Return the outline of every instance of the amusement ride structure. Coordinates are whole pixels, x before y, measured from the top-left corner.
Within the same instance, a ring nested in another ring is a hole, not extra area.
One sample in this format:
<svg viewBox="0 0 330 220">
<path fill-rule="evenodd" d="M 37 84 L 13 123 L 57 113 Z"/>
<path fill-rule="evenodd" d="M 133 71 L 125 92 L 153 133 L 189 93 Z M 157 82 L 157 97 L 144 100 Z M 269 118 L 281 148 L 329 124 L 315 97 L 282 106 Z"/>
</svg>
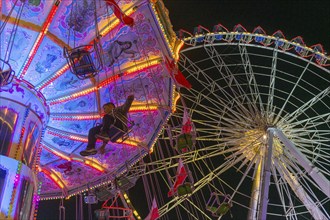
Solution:
<svg viewBox="0 0 330 220">
<path fill-rule="evenodd" d="M 59 211 L 60 219 L 65 219 L 65 199 L 76 197 L 76 219 L 92 219 L 93 214 L 97 219 L 142 219 L 149 212 L 145 219 L 312 219 L 330 219 L 330 59 L 319 44 L 308 47 L 300 36 L 287 40 L 281 30 L 269 35 L 259 26 L 249 33 L 240 23 L 231 30 L 220 24 L 214 26 L 212 31 L 200 25 L 191 32 L 179 30 L 176 34 L 172 29 L 167 10 L 161 0 L 124 1 L 104 0 L 47 1 L 43 0 L 1 0 L 0 5 L 0 199 L 0 219 L 37 219 L 39 200 L 61 200 Z M 119 107 L 131 95 L 135 95 L 125 122 L 127 128 L 118 140 L 98 139 L 96 145 L 97 155 L 81 156 L 80 152 L 87 147 L 89 129 L 102 122 L 104 104 L 111 102 Z M 91 204 L 101 203 L 99 210 L 91 211 Z M 88 204 L 88 216 L 84 215 L 83 202 Z M 138 195 L 134 190 L 138 181 L 141 186 Z"/>
</svg>

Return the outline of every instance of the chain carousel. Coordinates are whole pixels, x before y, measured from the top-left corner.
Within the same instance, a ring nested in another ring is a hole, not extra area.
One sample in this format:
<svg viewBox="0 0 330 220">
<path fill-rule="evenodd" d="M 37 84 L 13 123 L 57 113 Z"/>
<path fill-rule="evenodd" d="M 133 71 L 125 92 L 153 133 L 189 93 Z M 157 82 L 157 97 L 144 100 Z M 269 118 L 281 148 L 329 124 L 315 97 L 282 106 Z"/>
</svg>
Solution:
<svg viewBox="0 0 330 220">
<path fill-rule="evenodd" d="M 39 200 L 63 199 L 87 193 L 85 201 L 92 204 L 98 198 L 109 199 L 99 193 L 97 198 L 95 188 L 121 185 L 123 180 L 122 175 L 152 150 L 155 142 L 172 112 L 173 102 L 176 98 L 171 76 L 164 59 L 177 60 L 178 40 L 171 28 L 167 13 L 161 1 L 134 1 L 128 0 L 117 2 L 112 0 L 98 1 L 86 0 L 82 1 L 10 0 L 0 2 L 0 40 L 1 44 L 0 57 L 1 82 L 0 92 L 0 131 L 1 135 L 0 148 L 1 152 L 0 161 L 1 180 L 0 201 L 0 219 L 36 219 Z M 125 120 L 126 126 L 122 133 L 116 140 L 96 137 L 96 155 L 81 157 L 80 152 L 86 149 L 89 129 L 102 123 L 103 105 L 110 102 L 117 106 L 123 105 L 128 96 L 134 97 Z M 119 196 L 116 189 L 111 195 L 125 200 L 123 192 Z M 125 214 L 130 207 L 124 202 Z M 61 205 L 60 216 L 66 210 Z M 81 219 L 82 213 L 76 218 Z"/>
</svg>

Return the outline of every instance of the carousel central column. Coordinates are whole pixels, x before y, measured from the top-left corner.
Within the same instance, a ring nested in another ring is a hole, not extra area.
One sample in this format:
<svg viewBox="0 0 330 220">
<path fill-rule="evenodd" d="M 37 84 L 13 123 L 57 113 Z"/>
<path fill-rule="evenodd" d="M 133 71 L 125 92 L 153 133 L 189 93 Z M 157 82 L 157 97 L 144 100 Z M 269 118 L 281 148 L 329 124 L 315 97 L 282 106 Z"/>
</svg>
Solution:
<svg viewBox="0 0 330 220">
<path fill-rule="evenodd" d="M 32 86 L 24 81 L 14 80 L 11 84 L 0 88 L 0 219 L 33 219 L 38 199 L 38 190 L 40 186 L 38 183 L 37 176 L 39 160 L 39 145 L 42 134 L 48 120 L 49 114 L 49 109 L 42 94 L 34 90 Z"/>
</svg>

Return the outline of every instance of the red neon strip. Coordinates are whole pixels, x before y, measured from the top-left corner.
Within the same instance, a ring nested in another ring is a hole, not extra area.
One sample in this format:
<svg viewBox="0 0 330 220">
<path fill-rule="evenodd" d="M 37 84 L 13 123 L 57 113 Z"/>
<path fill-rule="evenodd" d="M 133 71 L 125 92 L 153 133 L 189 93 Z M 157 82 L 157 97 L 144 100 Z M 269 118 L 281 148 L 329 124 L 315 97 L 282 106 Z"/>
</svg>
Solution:
<svg viewBox="0 0 330 220">
<path fill-rule="evenodd" d="M 56 100 L 50 102 L 50 105 L 53 105 L 68 101 L 83 96 L 87 95 L 94 92 L 107 85 L 111 83 L 119 78 L 119 74 L 116 75 L 111 77 L 107 79 L 102 82 L 94 89 L 90 89 L 90 91 L 88 92 L 81 92 L 73 94 L 67 97 L 63 97 Z M 134 75 L 132 74 L 137 74 L 151 68 L 153 68 L 159 65 L 160 64 L 156 64 L 149 66 L 139 70 L 133 72 L 129 72 L 123 73 L 123 76 Z"/>
<path fill-rule="evenodd" d="M 47 81 L 43 84 L 42 85 L 39 89 L 39 91 L 40 91 L 51 83 L 59 77 L 70 68 L 69 65 L 64 66 L 60 71 L 59 71 L 55 74 L 54 74 L 52 78 L 48 79 L 48 81 Z"/>
<path fill-rule="evenodd" d="M 53 6 L 46 20 L 38 37 L 28 57 L 28 59 L 26 62 L 26 64 L 23 69 L 21 74 L 21 78 L 23 78 L 27 71 L 40 45 L 45 35 L 52 20 L 58 8 L 59 3 L 56 2 Z"/>
<path fill-rule="evenodd" d="M 78 141 L 86 143 L 88 142 L 88 139 L 86 138 L 76 137 L 68 135 L 60 134 L 56 132 L 48 131 L 47 132 L 47 133 L 52 135 L 55 136 L 71 140 Z M 100 142 L 102 141 L 97 141 Z"/>
<path fill-rule="evenodd" d="M 41 90 L 44 88 L 59 77 L 70 68 L 69 65 L 66 64 L 66 66 L 62 67 L 61 71 L 58 72 L 51 78 L 43 84 L 42 85 L 42 86 L 38 89 Z M 108 30 L 108 31 L 103 34 L 104 36 L 106 35 L 118 26 L 121 24 L 119 24 L 113 27 L 113 28 Z M 95 41 L 93 40 L 88 44 L 91 44 Z M 85 48 L 89 50 L 90 46 L 88 47 Z M 95 40 L 97 40 L 96 38 Z"/>
</svg>

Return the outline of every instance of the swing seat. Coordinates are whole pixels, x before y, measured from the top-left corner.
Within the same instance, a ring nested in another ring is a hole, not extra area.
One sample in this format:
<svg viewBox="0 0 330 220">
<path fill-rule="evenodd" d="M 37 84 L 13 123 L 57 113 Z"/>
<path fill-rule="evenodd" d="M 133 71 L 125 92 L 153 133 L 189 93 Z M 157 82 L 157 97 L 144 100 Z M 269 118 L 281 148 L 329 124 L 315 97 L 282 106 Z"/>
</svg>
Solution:
<svg viewBox="0 0 330 220">
<path fill-rule="evenodd" d="M 97 134 L 94 136 L 98 139 L 102 140 L 104 144 L 108 143 L 110 141 L 113 143 L 117 142 L 120 138 L 121 139 L 120 143 L 124 142 L 128 138 L 133 126 L 134 126 L 134 122 L 132 121 L 129 122 L 129 126 L 127 126 L 124 122 L 120 122 L 122 121 L 116 119 L 113 126 L 112 124 L 110 127 L 107 136 L 106 136 L 103 134 Z"/>
<path fill-rule="evenodd" d="M 232 207 L 232 203 L 230 201 L 230 197 L 229 195 L 225 195 L 221 193 L 220 194 L 216 193 L 212 193 L 210 198 L 206 205 L 206 209 L 211 212 L 213 216 L 218 217 L 225 215 L 230 209 Z"/>
<path fill-rule="evenodd" d="M 96 219 L 99 220 L 108 220 L 109 218 L 110 213 L 108 209 L 98 209 L 100 210 L 96 210 L 94 211 Z"/>
<path fill-rule="evenodd" d="M 215 206 L 208 206 L 205 208 L 213 214 L 213 216 L 215 216 L 217 217 L 225 215 L 230 209 L 231 207 L 229 203 L 225 202 L 224 202 L 217 207 Z"/>
<path fill-rule="evenodd" d="M 193 189 L 193 187 L 191 183 L 187 182 L 179 186 L 178 187 L 177 192 L 178 196 L 184 196 L 192 193 Z"/>
<path fill-rule="evenodd" d="M 4 86 L 9 84 L 12 80 L 13 75 L 11 74 L 12 72 L 12 70 L 8 70 L 2 71 L 0 68 L 0 86 Z"/>
<path fill-rule="evenodd" d="M 0 60 L 0 65 L 5 68 L 2 69 L 0 66 L 0 87 L 3 86 L 5 86 L 11 83 L 14 77 L 15 73 L 11 68 L 11 66 L 6 62 L 1 59 Z"/>
<path fill-rule="evenodd" d="M 63 52 L 72 73 L 76 75 L 78 78 L 83 80 L 89 78 L 93 77 L 103 68 L 103 64 L 98 47 L 100 46 L 98 44 L 95 40 L 93 45 L 85 45 L 74 48 L 70 50 L 68 48 L 64 47 Z M 91 50 L 87 50 L 86 48 L 92 48 Z"/>
<path fill-rule="evenodd" d="M 192 148 L 193 144 L 192 135 L 190 134 L 185 133 L 180 135 L 177 138 L 176 148 L 179 152 L 183 153 L 187 152 Z"/>
<path fill-rule="evenodd" d="M 122 138 L 122 140 L 121 142 L 125 141 L 128 137 L 127 133 L 124 131 L 114 126 L 109 129 L 108 136 L 104 136 L 103 134 L 97 134 L 94 136 L 98 139 L 102 140 L 104 142 L 108 143 L 110 140 L 113 144 L 114 143 L 121 138 Z"/>
<path fill-rule="evenodd" d="M 64 49 L 67 59 L 69 65 L 71 70 L 79 79 L 83 79 L 90 78 L 94 76 L 98 73 L 98 70 L 96 69 L 91 56 L 90 52 L 85 49 L 83 48 L 85 47 L 78 47 L 69 51 L 65 49 Z"/>
<path fill-rule="evenodd" d="M 29 3 L 30 4 L 34 6 L 39 6 L 41 2 L 41 0 L 30 0 L 28 1 Z"/>
</svg>

